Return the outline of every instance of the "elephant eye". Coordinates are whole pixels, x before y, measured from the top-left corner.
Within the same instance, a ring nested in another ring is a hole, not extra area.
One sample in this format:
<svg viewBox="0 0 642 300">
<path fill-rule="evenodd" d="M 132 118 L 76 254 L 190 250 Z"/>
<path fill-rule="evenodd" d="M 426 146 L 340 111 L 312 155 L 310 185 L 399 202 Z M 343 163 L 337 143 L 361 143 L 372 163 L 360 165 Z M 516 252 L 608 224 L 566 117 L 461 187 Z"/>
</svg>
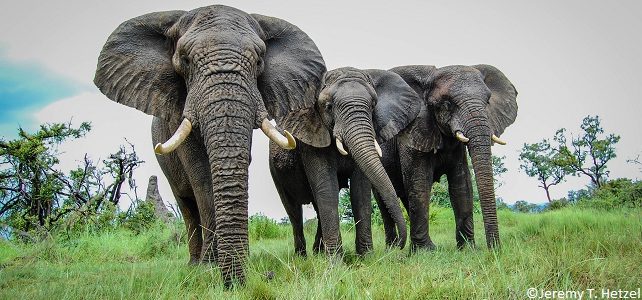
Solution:
<svg viewBox="0 0 642 300">
<path fill-rule="evenodd" d="M 182 65 L 187 67 L 188 65 L 189 67 L 190 61 L 189 57 L 185 55 L 181 55 L 181 63 Z"/>
<path fill-rule="evenodd" d="M 260 74 L 263 72 L 264 68 L 264 61 L 260 56 L 257 61 L 257 73 Z"/>
</svg>

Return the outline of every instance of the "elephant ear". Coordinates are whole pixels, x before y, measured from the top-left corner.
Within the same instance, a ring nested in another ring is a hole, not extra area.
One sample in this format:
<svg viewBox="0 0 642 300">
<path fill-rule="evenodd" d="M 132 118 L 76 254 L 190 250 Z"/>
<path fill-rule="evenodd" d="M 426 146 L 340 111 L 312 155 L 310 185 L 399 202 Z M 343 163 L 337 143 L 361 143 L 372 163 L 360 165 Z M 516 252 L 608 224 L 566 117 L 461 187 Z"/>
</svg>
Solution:
<svg viewBox="0 0 642 300">
<path fill-rule="evenodd" d="M 432 87 L 434 75 L 437 69 L 436 67 L 428 65 L 411 65 L 396 67 L 390 70 L 398 75 L 413 89 L 420 99 L 420 110 L 416 118 L 403 130 L 399 136 L 400 141 L 406 145 L 423 152 L 433 152 L 440 148 L 442 143 L 442 137 L 438 128 L 434 114 L 430 111 L 425 99 Z"/>
<path fill-rule="evenodd" d="M 495 135 L 499 136 L 504 132 L 505 128 L 512 124 L 515 120 L 517 115 L 518 107 L 516 99 L 518 93 L 513 85 L 503 73 L 493 66 L 487 65 L 475 65 L 474 68 L 480 71 L 482 78 L 487 86 L 491 91 L 491 96 L 489 100 L 489 104 L 486 109 L 491 127 Z"/>
<path fill-rule="evenodd" d="M 186 12 L 182 11 L 165 11 L 152 13 L 140 16 L 124 22 L 109 36 L 99 56 L 94 82 L 101 92 L 114 101 L 137 109 L 168 121 L 182 115 L 186 94 L 186 89 L 183 79 L 175 72 L 171 61 L 172 49 L 167 34 L 168 29 Z"/>
<path fill-rule="evenodd" d="M 266 52 L 264 58 L 264 69 L 258 80 L 258 86 L 269 114 L 274 118 L 280 127 L 289 131 L 297 138 L 307 144 L 317 147 L 324 147 L 330 145 L 331 139 L 328 131 L 325 127 L 315 107 L 317 92 L 320 87 L 322 76 L 326 70 L 325 64 L 322 56 L 316 45 L 308 35 L 297 27 L 281 19 L 255 14 L 250 15 L 257 21 L 265 35 Z"/>
<path fill-rule="evenodd" d="M 416 118 L 420 111 L 421 107 L 421 100 L 415 92 L 398 74 L 384 70 L 370 69 L 372 70 L 363 70 L 369 75 L 372 80 L 373 86 L 377 96 L 377 102 L 373 112 L 373 123 L 375 131 L 377 134 L 377 140 L 382 143 L 392 138 L 405 128 Z"/>
</svg>

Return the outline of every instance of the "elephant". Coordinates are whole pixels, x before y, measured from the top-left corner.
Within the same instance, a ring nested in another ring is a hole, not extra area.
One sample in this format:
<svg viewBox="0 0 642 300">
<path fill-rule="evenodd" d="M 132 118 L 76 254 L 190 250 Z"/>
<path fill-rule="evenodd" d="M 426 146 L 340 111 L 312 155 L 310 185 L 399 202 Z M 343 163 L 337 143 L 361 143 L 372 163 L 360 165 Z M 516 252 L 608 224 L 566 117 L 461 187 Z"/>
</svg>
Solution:
<svg viewBox="0 0 642 300">
<path fill-rule="evenodd" d="M 272 177 L 292 225 L 296 254 L 306 256 L 306 245 L 303 230 L 302 205 L 312 203 L 319 219 L 313 250 L 318 253 L 323 248 L 327 254 L 342 253 L 338 209 L 338 195 L 340 188 L 347 188 L 349 179 L 351 201 L 356 223 L 356 253 L 362 255 L 372 250 L 371 215 L 371 185 L 380 192 L 383 210 L 389 213 L 392 229 L 398 238 L 393 242 L 402 249 L 406 240 L 406 226 L 396 194 L 379 158 L 381 151 L 377 140 L 383 142 L 393 137 L 416 117 L 420 109 L 420 99 L 398 74 L 383 70 L 363 70 L 345 67 L 326 72 L 315 108 L 301 113 L 296 126 L 308 128 L 310 142 L 302 141 L 294 151 L 283 150 L 271 142 L 269 164 Z"/>
<path fill-rule="evenodd" d="M 517 114 L 516 89 L 503 73 L 493 66 L 487 65 L 462 66 L 456 65 L 438 68 L 425 65 L 399 66 L 390 70 L 400 75 L 422 99 L 421 111 L 415 120 L 400 134 L 381 146 L 383 154 L 382 161 L 395 188 L 409 214 L 410 222 L 411 251 L 419 249 L 433 249 L 435 245 L 430 238 L 427 218 L 432 184 L 445 174 L 449 184 L 449 194 L 455 217 L 457 247 L 461 250 L 468 242 L 474 247 L 473 212 L 473 193 L 466 149 L 470 156 L 479 194 L 487 245 L 491 249 L 500 245 L 491 159 L 491 143 L 506 144 L 498 137 L 515 121 Z M 387 212 L 382 210 L 387 244 L 391 244 L 397 237 Z M 375 198 L 380 198 L 375 191 Z"/>
<path fill-rule="evenodd" d="M 169 11 L 149 13 L 124 22 L 109 36 L 99 56 L 94 83 L 109 99 L 152 115 L 152 136 L 158 161 L 169 182 L 184 219 L 188 231 L 190 263 L 218 264 L 226 287 L 245 283 L 245 264 L 248 254 L 248 170 L 253 129 L 259 128 L 279 146 L 289 149 L 296 147 L 295 135 L 305 142 L 305 128 L 292 128 L 291 132 L 278 130 L 269 120 L 273 118 L 283 129 L 291 129 L 292 114 L 315 105 L 317 91 L 326 68 L 321 54 L 313 41 L 299 28 L 281 19 L 250 13 L 219 4 L 187 11 Z"/>
</svg>

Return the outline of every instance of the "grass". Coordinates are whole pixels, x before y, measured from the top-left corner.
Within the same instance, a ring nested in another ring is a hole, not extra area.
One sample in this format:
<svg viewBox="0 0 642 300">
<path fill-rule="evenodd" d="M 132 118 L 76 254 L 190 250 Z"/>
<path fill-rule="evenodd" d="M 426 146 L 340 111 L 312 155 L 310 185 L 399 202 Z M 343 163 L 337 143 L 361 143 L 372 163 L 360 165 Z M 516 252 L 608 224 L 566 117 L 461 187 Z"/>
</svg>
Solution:
<svg viewBox="0 0 642 300">
<path fill-rule="evenodd" d="M 498 251 L 488 251 L 485 246 L 481 216 L 476 216 L 477 249 L 456 250 L 452 212 L 440 208 L 432 213 L 431 236 L 438 247 L 435 251 L 408 255 L 408 250 L 384 250 L 383 228 L 374 227 L 375 251 L 362 259 L 354 254 L 354 232 L 350 226 L 345 226 L 342 235 L 346 252 L 343 258 L 334 259 L 313 255 L 306 258 L 295 257 L 289 227 L 275 238 L 251 239 L 247 286 L 228 291 L 224 289 L 217 269 L 204 266 L 188 267 L 185 242 L 178 242 L 173 228 L 156 228 L 136 236 L 125 230 L 98 234 L 86 234 L 72 239 L 59 237 L 38 244 L 26 245 L 0 240 L 0 299 L 91 299 L 95 298 L 194 299 L 480 299 L 523 299 L 527 289 L 532 287 L 545 290 L 579 290 L 603 288 L 633 290 L 642 286 L 642 213 L 641 209 L 609 212 L 567 208 L 561 210 L 537 214 L 522 214 L 501 210 L 499 214 L 502 248 Z M 305 228 L 310 251 L 314 228 Z M 269 280 L 266 275 L 273 272 L 274 278 Z"/>
</svg>

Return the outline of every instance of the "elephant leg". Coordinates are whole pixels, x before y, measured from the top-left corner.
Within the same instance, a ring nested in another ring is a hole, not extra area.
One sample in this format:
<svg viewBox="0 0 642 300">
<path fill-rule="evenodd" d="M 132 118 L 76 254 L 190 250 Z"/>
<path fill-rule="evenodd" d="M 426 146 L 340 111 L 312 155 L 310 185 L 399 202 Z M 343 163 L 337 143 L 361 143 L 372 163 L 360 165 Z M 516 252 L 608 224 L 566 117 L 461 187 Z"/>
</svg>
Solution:
<svg viewBox="0 0 642 300">
<path fill-rule="evenodd" d="M 202 231 L 200 225 L 200 219 L 197 206 L 196 201 L 193 197 L 189 198 L 180 198 L 175 195 L 177 199 L 178 206 L 182 214 L 187 231 L 188 247 L 190 255 L 189 264 L 196 264 L 200 261 L 203 242 L 202 235 Z"/>
<path fill-rule="evenodd" d="M 314 241 L 313 248 L 314 253 L 317 254 L 324 252 L 325 248 L 322 237 L 322 230 L 321 223 L 317 221 L 317 228 Z"/>
<path fill-rule="evenodd" d="M 358 255 L 364 255 L 373 249 L 371 222 L 372 207 L 371 200 L 371 191 L 372 187 L 366 176 L 357 168 L 352 175 L 350 183 L 350 197 L 356 228 L 355 247 Z"/>
<path fill-rule="evenodd" d="M 293 232 L 295 252 L 298 255 L 303 256 L 307 256 L 306 249 L 306 243 L 303 228 L 303 220 L 302 207 L 300 204 L 293 202 L 292 198 L 287 193 L 283 193 L 278 187 L 277 189 L 282 199 L 286 199 L 283 202 L 284 206 L 289 217 Z"/>
<path fill-rule="evenodd" d="M 403 180 L 407 198 L 407 209 L 410 221 L 411 252 L 420 249 L 432 250 L 436 247 L 431 240 L 429 234 L 429 222 L 428 218 L 429 212 L 430 194 L 433 182 L 433 178 L 434 172 L 433 167 L 432 156 L 428 157 L 422 153 L 418 153 L 407 148 L 405 153 L 401 155 L 401 163 L 403 176 Z"/>
<path fill-rule="evenodd" d="M 470 172 L 467 163 L 465 152 L 461 156 L 463 159 L 458 160 L 446 175 L 449 183 L 449 194 L 455 218 L 456 226 L 456 240 L 458 249 L 462 249 L 467 243 L 474 246 L 473 201 L 473 192 Z"/>
<path fill-rule="evenodd" d="M 393 247 L 399 238 L 398 234 L 396 230 L 396 225 L 389 212 L 385 209 L 385 205 L 382 200 L 381 196 L 377 190 L 373 189 L 372 191 L 374 195 L 376 201 L 380 212 L 384 228 L 385 238 L 385 242 L 387 247 Z"/>
<path fill-rule="evenodd" d="M 330 162 L 325 151 L 318 149 L 308 149 L 302 153 L 304 163 L 304 167 L 312 192 L 317 209 L 319 224 L 322 236 L 322 241 L 325 246 L 325 252 L 331 255 L 342 253 L 338 209 L 338 198 L 339 186 L 337 176 L 336 164 Z"/>
<path fill-rule="evenodd" d="M 306 242 L 303 227 L 303 222 L 302 203 L 313 203 L 313 197 L 308 183 L 305 179 L 305 172 L 300 157 L 296 153 L 285 150 L 274 144 L 274 142 L 270 141 L 270 154 L 269 169 L 282 203 L 289 217 L 293 232 L 295 253 L 301 256 L 306 256 Z"/>
<path fill-rule="evenodd" d="M 201 224 L 201 217 L 199 212 L 198 199 L 206 197 L 203 193 L 199 193 L 193 189 L 193 180 L 190 176 L 190 172 L 186 172 L 184 163 L 186 154 L 179 151 L 168 154 L 156 156 L 158 162 L 166 178 L 167 178 L 186 225 L 190 258 L 189 263 L 194 264 L 200 261 L 202 253 L 203 240 Z M 172 133 L 169 128 L 166 122 L 156 118 L 152 122 L 152 139 L 154 143 L 161 142 L 167 140 Z"/>
</svg>

